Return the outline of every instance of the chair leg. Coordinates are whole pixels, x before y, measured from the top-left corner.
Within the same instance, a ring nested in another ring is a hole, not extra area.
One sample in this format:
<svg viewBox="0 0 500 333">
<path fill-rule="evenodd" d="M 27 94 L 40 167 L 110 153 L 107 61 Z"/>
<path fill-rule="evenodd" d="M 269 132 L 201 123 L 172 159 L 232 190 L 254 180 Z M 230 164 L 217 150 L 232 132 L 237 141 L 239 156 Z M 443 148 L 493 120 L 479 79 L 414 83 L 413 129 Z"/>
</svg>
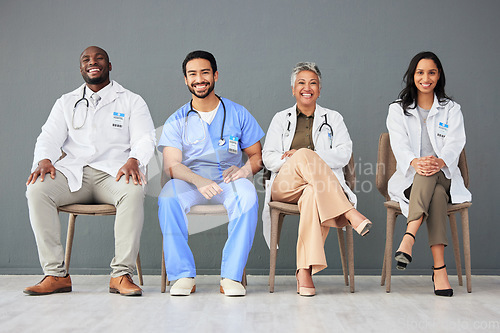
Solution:
<svg viewBox="0 0 500 333">
<path fill-rule="evenodd" d="M 345 247 L 344 232 L 342 228 L 337 228 L 339 247 L 341 258 L 342 268 L 344 276 L 345 284 L 347 287 L 349 284 L 348 275 L 348 271 L 346 261 Z"/>
<path fill-rule="evenodd" d="M 392 208 L 387 208 L 386 244 L 385 249 L 384 259 L 385 263 L 385 274 L 384 278 L 381 282 L 385 282 L 386 288 L 386 292 L 390 294 L 391 282 L 391 270 L 392 266 L 391 263 L 393 248 L 393 240 L 395 225 L 396 220 L 397 216 L 396 212 Z"/>
<path fill-rule="evenodd" d="M 270 256 L 270 260 L 269 283 L 269 292 L 272 293 L 274 292 L 275 274 L 276 266 L 277 250 L 279 233 L 278 232 L 279 219 L 283 218 L 278 210 L 274 209 L 271 209 L 271 233 Z"/>
<path fill-rule="evenodd" d="M 65 268 L 68 275 L 69 271 L 70 263 L 72 248 L 75 229 L 75 223 L 77 215 L 73 214 L 69 214 L 68 226 L 67 235 L 65 255 Z"/>
<path fill-rule="evenodd" d="M 381 280 L 380 285 L 383 286 L 385 285 L 386 273 L 386 266 L 385 249 L 384 251 L 383 264 L 381 276 Z"/>
<path fill-rule="evenodd" d="M 464 252 L 464 256 L 465 268 L 467 284 L 467 292 L 471 294 L 471 260 L 470 243 L 469 224 L 468 209 L 466 208 L 461 211 L 462 227 L 463 240 Z"/>
<path fill-rule="evenodd" d="M 139 283 L 142 287 L 143 283 L 143 279 L 142 270 L 141 264 L 139 251 L 138 254 L 136 262 L 136 267 L 138 275 L 139 281 Z"/>
<path fill-rule="evenodd" d="M 165 293 L 167 284 L 167 279 L 165 263 L 164 256 L 163 244 L 162 247 L 162 254 L 161 273 L 161 293 Z"/>
<path fill-rule="evenodd" d="M 354 276 L 354 261 L 353 240 L 353 230 L 352 228 L 349 224 L 346 228 L 346 239 L 348 255 L 349 279 L 350 277 L 350 293 L 354 293 L 355 289 Z"/>
<path fill-rule="evenodd" d="M 383 286 L 385 285 L 386 279 L 386 255 L 387 249 L 386 249 L 388 245 L 387 242 L 388 242 L 387 238 L 387 234 L 388 232 L 386 229 L 386 243 L 384 251 L 383 264 L 381 276 L 381 281 L 380 285 Z M 387 208 L 387 214 L 389 214 L 389 210 Z M 387 220 L 389 219 L 389 215 L 387 215 Z M 386 224 L 389 225 L 389 222 L 386 222 Z M 387 225 L 386 227 L 387 230 Z"/>
<path fill-rule="evenodd" d="M 455 214 L 450 212 L 449 216 L 451 235 L 452 233 L 452 241 L 457 272 L 458 282 L 460 286 L 463 286 L 462 269 L 461 264 L 460 249 L 458 236 L 458 232 L 457 228 Z"/>
<path fill-rule="evenodd" d="M 246 289 L 247 284 L 247 280 L 246 267 L 245 267 L 243 273 L 242 280 L 242 284 Z"/>
</svg>

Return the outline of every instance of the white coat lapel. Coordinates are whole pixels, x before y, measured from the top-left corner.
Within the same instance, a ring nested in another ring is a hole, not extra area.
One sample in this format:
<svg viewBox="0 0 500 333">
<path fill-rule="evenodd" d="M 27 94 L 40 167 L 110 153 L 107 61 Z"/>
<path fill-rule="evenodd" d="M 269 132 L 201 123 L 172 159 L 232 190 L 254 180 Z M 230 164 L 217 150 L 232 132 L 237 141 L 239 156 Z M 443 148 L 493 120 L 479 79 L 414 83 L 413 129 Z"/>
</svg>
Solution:
<svg viewBox="0 0 500 333">
<path fill-rule="evenodd" d="M 440 117 L 440 112 L 444 112 L 444 107 L 440 105 L 436 95 L 434 95 L 434 99 L 433 104 L 429 113 L 427 120 L 427 129 L 431 143 L 435 153 L 439 154 L 440 149 L 438 149 L 437 140 L 436 142 L 437 135 L 436 131 L 437 129 Z"/>
<path fill-rule="evenodd" d="M 416 105 L 414 103 L 408 107 L 407 111 L 410 115 L 409 116 L 405 115 L 404 116 L 405 123 L 406 129 L 409 134 L 408 138 L 409 138 L 413 152 L 416 156 L 420 156 L 421 137 L 422 135 L 421 126 L 421 122 Z"/>
<path fill-rule="evenodd" d="M 320 128 L 322 124 L 323 124 L 325 120 L 326 110 L 317 104 L 316 103 L 315 114 L 314 112 L 313 131 L 313 141 L 315 146 L 317 146 L 317 142 L 320 132 Z M 329 123 L 332 120 L 328 119 L 327 119 Z"/>
<path fill-rule="evenodd" d="M 295 105 L 287 110 L 286 117 L 284 125 L 284 135 L 285 133 L 284 140 L 284 152 L 286 152 L 290 150 L 291 145 L 293 138 L 295 134 L 297 121 L 297 116 L 296 109 L 297 111 L 297 106 L 295 103 Z M 287 130 L 289 122 L 290 122 L 290 126 L 289 131 Z M 288 133 L 288 136 L 285 134 Z"/>
<path fill-rule="evenodd" d="M 118 97 L 120 93 L 124 92 L 124 88 L 121 85 L 114 81 L 111 82 L 112 85 L 107 93 L 100 97 L 102 98 L 97 107 L 96 111 L 109 104 L 115 101 Z"/>
</svg>

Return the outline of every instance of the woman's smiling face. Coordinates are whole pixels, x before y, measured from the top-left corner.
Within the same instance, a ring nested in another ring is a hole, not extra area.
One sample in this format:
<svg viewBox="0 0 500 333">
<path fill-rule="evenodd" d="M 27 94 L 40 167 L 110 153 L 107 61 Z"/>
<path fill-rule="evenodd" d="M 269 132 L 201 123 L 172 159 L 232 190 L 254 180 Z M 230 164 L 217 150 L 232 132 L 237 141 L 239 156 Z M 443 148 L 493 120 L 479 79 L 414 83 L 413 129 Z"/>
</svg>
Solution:
<svg viewBox="0 0 500 333">
<path fill-rule="evenodd" d="M 433 94 L 437 83 L 439 81 L 440 75 L 439 71 L 435 62 L 431 59 L 421 59 L 418 63 L 414 75 L 414 81 L 420 95 L 421 94 Z"/>
<path fill-rule="evenodd" d="M 292 92 L 293 95 L 296 99 L 299 110 L 301 107 L 309 107 L 316 104 L 316 101 L 320 94 L 320 85 L 318 75 L 311 71 L 305 70 L 297 74 Z"/>
</svg>

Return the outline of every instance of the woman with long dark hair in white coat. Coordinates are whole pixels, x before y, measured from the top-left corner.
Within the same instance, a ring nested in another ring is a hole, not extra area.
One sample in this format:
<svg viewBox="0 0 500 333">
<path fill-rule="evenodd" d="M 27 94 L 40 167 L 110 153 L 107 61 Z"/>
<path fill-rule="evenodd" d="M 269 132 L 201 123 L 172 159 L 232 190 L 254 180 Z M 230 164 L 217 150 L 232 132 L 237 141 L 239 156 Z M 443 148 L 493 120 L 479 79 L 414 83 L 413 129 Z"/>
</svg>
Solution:
<svg viewBox="0 0 500 333">
<path fill-rule="evenodd" d="M 389 181 L 388 188 L 391 199 L 399 202 L 403 213 L 407 218 L 407 228 L 395 256 L 398 269 L 404 269 L 412 260 L 412 249 L 417 231 L 424 221 L 427 222 L 429 242 L 434 262 L 432 279 L 434 284 L 434 293 L 439 296 L 453 296 L 453 291 L 449 283 L 444 258 L 444 249 L 447 245 L 446 230 L 448 202 L 459 203 L 471 200 L 471 194 L 465 187 L 458 165 L 459 156 L 466 142 L 463 118 L 460 105 L 445 94 L 445 75 L 439 58 L 433 52 L 421 52 L 412 59 L 404 76 L 405 88 L 399 93 L 399 99 L 390 105 L 387 121 L 391 144 L 397 163 L 396 171 Z"/>
</svg>

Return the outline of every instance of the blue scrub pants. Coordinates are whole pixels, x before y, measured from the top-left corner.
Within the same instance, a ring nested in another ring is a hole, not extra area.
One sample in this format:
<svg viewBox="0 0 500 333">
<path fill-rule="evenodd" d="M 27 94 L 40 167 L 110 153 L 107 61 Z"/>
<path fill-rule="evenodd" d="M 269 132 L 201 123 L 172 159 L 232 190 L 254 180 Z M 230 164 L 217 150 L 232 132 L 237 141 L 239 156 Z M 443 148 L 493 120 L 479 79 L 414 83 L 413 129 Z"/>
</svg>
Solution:
<svg viewBox="0 0 500 333">
<path fill-rule="evenodd" d="M 194 185 L 178 179 L 172 179 L 163 188 L 158 198 L 159 212 L 159 222 L 162 231 L 166 270 L 169 280 L 176 280 L 180 278 L 196 276 L 196 269 L 193 255 L 188 244 L 188 221 L 186 215 L 193 205 L 204 204 L 223 204 L 227 211 L 229 219 L 228 230 L 228 238 L 222 252 L 221 277 L 241 282 L 243 273 L 254 238 L 258 215 L 258 198 L 254 185 L 247 179 L 239 179 L 227 184 L 223 182 L 218 184 L 224 191 L 207 201 Z"/>
</svg>

